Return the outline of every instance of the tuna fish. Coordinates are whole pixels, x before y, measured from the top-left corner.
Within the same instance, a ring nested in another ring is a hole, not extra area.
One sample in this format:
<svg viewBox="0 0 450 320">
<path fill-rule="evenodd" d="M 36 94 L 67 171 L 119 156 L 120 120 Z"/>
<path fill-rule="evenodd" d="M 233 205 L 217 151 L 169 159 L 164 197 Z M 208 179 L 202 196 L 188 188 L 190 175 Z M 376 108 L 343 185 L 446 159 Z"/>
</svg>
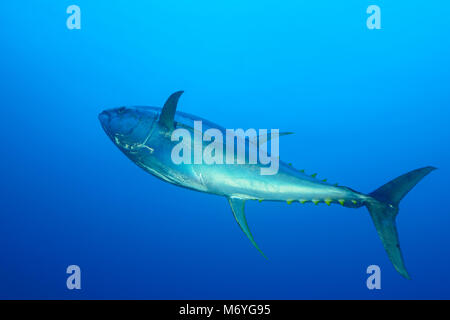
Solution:
<svg viewBox="0 0 450 320">
<path fill-rule="evenodd" d="M 341 186 L 317 179 L 316 174 L 308 175 L 302 170 L 295 169 L 291 164 L 280 161 L 278 173 L 271 175 L 262 175 L 260 169 L 263 164 L 210 164 L 174 163 L 172 156 L 173 149 L 180 142 L 172 140 L 172 133 L 179 128 L 183 128 L 194 135 L 194 121 L 202 121 L 203 126 L 225 132 L 224 128 L 202 118 L 185 113 L 176 111 L 179 98 L 183 92 L 179 91 L 171 95 L 162 108 L 137 106 L 133 107 L 123 107 L 106 110 L 100 113 L 99 119 L 104 130 L 115 145 L 133 162 L 147 172 L 166 182 L 185 188 L 226 197 L 236 220 L 242 230 L 254 246 L 264 255 L 252 236 L 244 212 L 245 202 L 249 200 L 293 202 L 318 204 L 323 203 L 330 205 L 335 204 L 350 208 L 367 207 L 376 229 L 390 260 L 395 268 L 404 278 L 411 279 L 406 269 L 400 248 L 396 224 L 396 217 L 399 211 L 399 203 L 408 192 L 423 178 L 436 168 L 429 166 L 409 172 L 391 181 L 369 194 L 363 194 L 345 186 Z"/>
</svg>

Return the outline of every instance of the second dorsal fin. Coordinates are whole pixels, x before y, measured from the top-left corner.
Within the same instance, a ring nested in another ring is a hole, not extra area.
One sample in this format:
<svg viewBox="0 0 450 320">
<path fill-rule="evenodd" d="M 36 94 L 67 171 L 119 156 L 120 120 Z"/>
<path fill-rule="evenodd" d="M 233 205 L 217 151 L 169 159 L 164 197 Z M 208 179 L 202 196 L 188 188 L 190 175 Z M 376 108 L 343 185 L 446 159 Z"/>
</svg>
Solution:
<svg viewBox="0 0 450 320">
<path fill-rule="evenodd" d="M 165 103 L 162 109 L 161 114 L 158 122 L 169 130 L 173 130 L 174 128 L 174 119 L 178 101 L 180 97 L 183 93 L 185 91 L 177 91 L 170 96 Z"/>
<path fill-rule="evenodd" d="M 271 134 L 267 134 L 265 135 L 261 135 L 257 138 L 259 138 L 259 143 L 262 144 L 266 143 L 267 141 L 271 140 Z M 278 135 L 278 137 L 284 136 L 286 135 L 290 135 L 294 133 L 292 132 L 280 132 Z"/>
</svg>

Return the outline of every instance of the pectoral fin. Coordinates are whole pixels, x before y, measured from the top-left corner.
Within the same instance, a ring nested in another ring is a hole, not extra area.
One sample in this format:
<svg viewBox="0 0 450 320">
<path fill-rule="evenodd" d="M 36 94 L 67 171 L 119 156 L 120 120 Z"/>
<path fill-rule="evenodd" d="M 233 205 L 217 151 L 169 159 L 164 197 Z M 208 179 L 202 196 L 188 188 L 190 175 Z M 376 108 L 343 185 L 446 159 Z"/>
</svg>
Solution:
<svg viewBox="0 0 450 320">
<path fill-rule="evenodd" d="M 267 258 L 258 246 L 254 240 L 247 223 L 245 215 L 245 200 L 238 198 L 233 197 L 229 197 L 228 200 L 235 218 L 243 232 L 244 232 L 251 242 L 262 255 L 266 258 Z"/>
</svg>

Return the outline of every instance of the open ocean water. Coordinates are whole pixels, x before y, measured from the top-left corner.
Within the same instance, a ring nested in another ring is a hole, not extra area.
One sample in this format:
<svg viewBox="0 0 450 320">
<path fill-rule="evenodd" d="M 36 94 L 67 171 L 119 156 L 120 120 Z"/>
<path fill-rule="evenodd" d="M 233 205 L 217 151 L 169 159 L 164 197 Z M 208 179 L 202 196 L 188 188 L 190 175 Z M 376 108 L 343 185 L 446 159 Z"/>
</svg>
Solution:
<svg viewBox="0 0 450 320">
<path fill-rule="evenodd" d="M 181 1 L 31 0 L 27 1 L 3 1 L 0 10 L 0 132 L 1 136 L 0 249 L 0 299 L 9 299 L 385 299 L 450 299 L 450 198 L 448 194 L 450 155 L 450 25 L 448 1 L 281 1 Z M 107 138 L 96 116 L 105 108 L 138 105 L 162 106 L 169 94 L 184 89 L 178 109 L 216 122 L 227 128 L 276 128 L 296 134 L 280 138 L 280 157 L 296 166 L 362 192 L 370 192 L 395 177 L 428 164 L 438 168 L 413 189 L 402 202 L 397 221 L 404 258 L 413 280 L 404 279 L 392 267 L 365 207 L 353 210 L 337 206 L 292 204 L 249 201 L 245 209 L 252 233 L 269 260 L 264 259 L 240 230 L 225 198 L 179 188 L 154 178 L 129 161 Z M 67 290 L 67 266 L 78 265 L 81 270 L 81 290 Z M 381 267 L 381 290 L 369 290 L 366 285 L 368 265 Z M 368 30 L 366 8 L 377 4 L 381 10 L 381 29 Z M 68 29 L 66 8 L 75 4 L 81 9 L 81 29 Z"/>
</svg>

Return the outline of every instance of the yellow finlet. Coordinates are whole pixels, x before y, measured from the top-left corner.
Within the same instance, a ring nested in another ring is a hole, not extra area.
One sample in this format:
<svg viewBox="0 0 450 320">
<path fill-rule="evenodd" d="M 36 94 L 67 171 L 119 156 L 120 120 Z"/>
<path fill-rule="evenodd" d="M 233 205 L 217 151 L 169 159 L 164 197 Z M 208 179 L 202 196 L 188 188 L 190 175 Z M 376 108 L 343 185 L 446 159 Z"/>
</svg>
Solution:
<svg viewBox="0 0 450 320">
<path fill-rule="evenodd" d="M 319 200 L 312 200 L 312 201 L 315 205 L 319 205 L 317 204 L 321 201 Z"/>
<path fill-rule="evenodd" d="M 263 200 L 264 199 L 258 199 L 258 200 L 260 204 Z"/>
<path fill-rule="evenodd" d="M 289 166 L 292 166 L 292 163 L 288 163 Z"/>
<path fill-rule="evenodd" d="M 327 179 L 323 179 L 322 182 L 327 182 Z"/>
<path fill-rule="evenodd" d="M 357 201 L 355 200 L 351 200 L 353 204 L 357 204 Z"/>
<path fill-rule="evenodd" d="M 300 170 L 299 171 L 299 172 L 304 173 L 306 172 L 304 171 L 306 170 L 302 169 Z"/>
<path fill-rule="evenodd" d="M 315 178 L 317 175 L 317 173 L 315 173 L 310 176 L 313 178 Z"/>
<path fill-rule="evenodd" d="M 287 200 L 287 204 L 289 205 L 292 204 L 293 200 Z"/>
<path fill-rule="evenodd" d="M 332 201 L 331 199 L 325 199 L 324 201 L 329 207 L 331 205 Z"/>
<path fill-rule="evenodd" d="M 345 200 L 343 199 L 341 199 L 337 201 L 342 205 L 343 206 L 344 206 Z"/>
<path fill-rule="evenodd" d="M 302 199 L 298 201 L 302 204 L 304 204 L 308 201 L 306 200 Z"/>
</svg>

